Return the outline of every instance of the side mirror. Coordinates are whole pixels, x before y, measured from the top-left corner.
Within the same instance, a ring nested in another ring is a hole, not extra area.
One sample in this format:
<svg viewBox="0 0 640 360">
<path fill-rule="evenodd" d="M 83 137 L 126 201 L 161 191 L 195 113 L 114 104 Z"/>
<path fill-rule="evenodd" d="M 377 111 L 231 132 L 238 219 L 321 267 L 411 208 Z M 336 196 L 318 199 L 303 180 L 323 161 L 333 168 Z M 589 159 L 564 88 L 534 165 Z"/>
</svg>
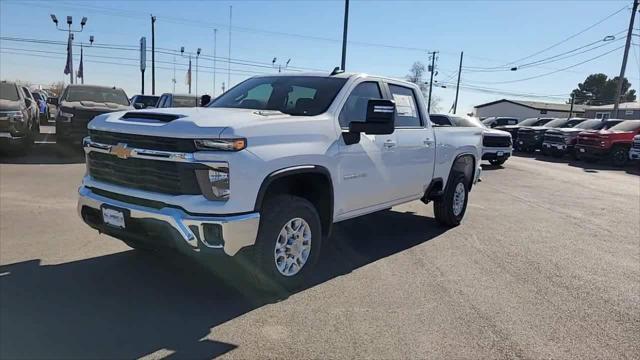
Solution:
<svg viewBox="0 0 640 360">
<path fill-rule="evenodd" d="M 47 98 L 47 103 L 56 106 L 58 106 L 59 102 L 59 98 L 57 97 L 51 97 Z"/>
<path fill-rule="evenodd" d="M 134 103 L 133 106 L 136 109 L 144 109 L 144 104 L 142 103 Z"/>
<path fill-rule="evenodd" d="M 30 107 L 32 104 L 32 103 L 31 99 L 27 98 L 24 99 L 24 100 L 26 107 Z"/>
<path fill-rule="evenodd" d="M 376 135 L 390 134 L 394 132 L 394 124 L 396 109 L 394 101 L 388 100 L 372 99 L 368 101 L 367 108 L 367 113 L 365 122 L 351 122 L 349 125 L 349 133 L 362 133 Z"/>
</svg>

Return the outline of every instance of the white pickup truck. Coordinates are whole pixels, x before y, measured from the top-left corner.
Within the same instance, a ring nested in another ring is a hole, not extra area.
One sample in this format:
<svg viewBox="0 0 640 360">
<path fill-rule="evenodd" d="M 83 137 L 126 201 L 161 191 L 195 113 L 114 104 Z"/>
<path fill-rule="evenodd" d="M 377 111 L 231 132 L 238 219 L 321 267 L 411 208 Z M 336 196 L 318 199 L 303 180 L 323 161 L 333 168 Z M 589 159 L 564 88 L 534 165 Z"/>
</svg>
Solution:
<svg viewBox="0 0 640 360">
<path fill-rule="evenodd" d="M 130 111 L 99 115 L 89 123 L 89 136 L 83 140 L 88 170 L 79 190 L 78 213 L 89 226 L 121 240 L 136 249 L 152 249 L 168 245 L 201 256 L 224 255 L 241 259 L 259 285 L 290 289 L 302 283 L 313 270 L 324 241 L 329 237 L 334 223 L 416 200 L 433 201 L 436 221 L 445 226 L 458 226 L 465 213 L 469 192 L 479 177 L 482 152 L 482 135 L 475 129 L 454 129 L 434 134 L 420 89 L 413 83 L 369 75 L 334 72 L 330 74 L 296 74 L 253 77 L 239 84 L 211 102 L 207 108 L 175 108 Z"/>
</svg>

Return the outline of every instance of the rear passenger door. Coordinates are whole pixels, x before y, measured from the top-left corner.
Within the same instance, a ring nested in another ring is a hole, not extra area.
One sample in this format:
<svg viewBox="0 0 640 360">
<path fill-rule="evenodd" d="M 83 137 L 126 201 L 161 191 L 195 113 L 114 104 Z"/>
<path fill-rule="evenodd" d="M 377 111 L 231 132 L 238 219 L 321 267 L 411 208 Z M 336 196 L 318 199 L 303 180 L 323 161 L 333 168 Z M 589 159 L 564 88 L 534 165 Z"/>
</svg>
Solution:
<svg viewBox="0 0 640 360">
<path fill-rule="evenodd" d="M 395 132 L 397 139 L 397 145 L 396 154 L 397 162 L 394 166 L 395 176 L 395 185 L 398 189 L 398 196 L 404 199 L 421 197 L 432 179 L 435 159 L 435 139 L 423 101 L 419 101 L 421 95 L 413 88 L 391 82 L 387 82 L 387 86 L 391 99 L 395 101 L 396 107 Z"/>
</svg>

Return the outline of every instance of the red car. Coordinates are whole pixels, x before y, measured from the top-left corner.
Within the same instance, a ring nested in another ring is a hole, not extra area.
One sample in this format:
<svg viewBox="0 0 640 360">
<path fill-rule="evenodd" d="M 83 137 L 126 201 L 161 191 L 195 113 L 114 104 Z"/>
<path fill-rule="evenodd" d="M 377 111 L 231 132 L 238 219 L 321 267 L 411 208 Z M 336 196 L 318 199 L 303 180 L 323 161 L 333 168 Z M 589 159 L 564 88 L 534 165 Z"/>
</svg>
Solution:
<svg viewBox="0 0 640 360">
<path fill-rule="evenodd" d="M 583 132 L 579 134 L 576 146 L 577 153 L 579 157 L 588 161 L 592 161 L 599 158 L 609 158 L 614 165 L 619 166 L 624 166 L 629 159 L 628 155 L 634 136 L 640 134 L 640 120 L 627 120 L 607 130 L 603 130 L 596 132 Z"/>
</svg>

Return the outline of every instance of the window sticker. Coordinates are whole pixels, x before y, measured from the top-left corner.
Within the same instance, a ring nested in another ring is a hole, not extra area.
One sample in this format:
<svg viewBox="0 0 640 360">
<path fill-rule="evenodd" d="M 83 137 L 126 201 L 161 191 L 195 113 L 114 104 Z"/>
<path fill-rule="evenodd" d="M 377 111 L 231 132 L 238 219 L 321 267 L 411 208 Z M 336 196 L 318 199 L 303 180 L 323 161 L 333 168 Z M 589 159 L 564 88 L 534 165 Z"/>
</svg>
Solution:
<svg viewBox="0 0 640 360">
<path fill-rule="evenodd" d="M 415 102 L 412 96 L 409 95 L 393 94 L 393 97 L 396 104 L 397 116 L 416 117 L 417 111 Z"/>
</svg>

